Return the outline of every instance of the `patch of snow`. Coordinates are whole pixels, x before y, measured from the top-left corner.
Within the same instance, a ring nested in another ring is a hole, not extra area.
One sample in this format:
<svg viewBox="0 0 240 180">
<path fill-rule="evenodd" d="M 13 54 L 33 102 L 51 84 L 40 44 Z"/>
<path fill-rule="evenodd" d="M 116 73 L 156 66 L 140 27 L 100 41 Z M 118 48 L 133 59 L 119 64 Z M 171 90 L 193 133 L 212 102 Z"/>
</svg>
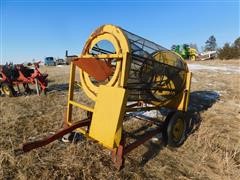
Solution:
<svg viewBox="0 0 240 180">
<path fill-rule="evenodd" d="M 127 113 L 127 114 L 131 114 L 135 116 L 145 116 L 153 118 L 156 117 L 157 113 L 156 110 L 152 110 L 150 111 L 139 111 Z"/>
<path fill-rule="evenodd" d="M 193 76 L 192 78 L 192 82 L 198 82 Z"/>
<path fill-rule="evenodd" d="M 143 115 L 149 117 L 153 118 L 157 117 L 158 113 L 157 110 L 150 110 L 152 111 L 147 111 L 143 113 Z"/>
<path fill-rule="evenodd" d="M 225 73 L 225 74 L 240 73 L 240 67 L 234 66 L 228 66 L 224 67 L 220 66 L 211 66 L 207 65 L 195 64 L 188 64 L 188 66 L 191 71 L 204 70 L 215 72 L 221 72 L 221 71 Z"/>
</svg>

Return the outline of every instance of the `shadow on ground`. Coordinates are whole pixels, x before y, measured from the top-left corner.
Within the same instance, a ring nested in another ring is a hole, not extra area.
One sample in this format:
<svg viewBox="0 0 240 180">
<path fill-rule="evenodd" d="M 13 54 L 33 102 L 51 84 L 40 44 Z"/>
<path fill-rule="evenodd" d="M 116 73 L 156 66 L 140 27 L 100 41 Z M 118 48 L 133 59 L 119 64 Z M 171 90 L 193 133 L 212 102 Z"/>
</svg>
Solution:
<svg viewBox="0 0 240 180">
<path fill-rule="evenodd" d="M 220 97 L 218 93 L 213 91 L 195 91 L 190 94 L 190 99 L 189 104 L 188 111 L 186 114 L 187 127 L 186 134 L 186 138 L 191 134 L 195 132 L 200 126 L 202 119 L 200 115 L 200 113 L 207 110 L 212 107 L 212 106 L 215 102 L 219 100 L 219 96 Z M 142 159 L 140 163 L 141 166 L 143 166 L 150 160 L 157 156 L 161 150 L 165 147 L 165 145 L 161 140 L 160 143 L 155 143 L 151 141 L 148 142 L 150 143 L 146 143 L 145 146 L 148 149 L 146 153 L 144 153 Z M 161 133 L 160 135 L 159 133 L 160 137 L 161 139 Z"/>
<path fill-rule="evenodd" d="M 200 113 L 205 111 L 212 107 L 213 104 L 218 101 L 220 97 L 218 93 L 214 91 L 195 91 L 190 94 L 190 98 L 188 110 L 187 115 L 188 126 L 187 133 L 188 135 L 196 131 L 199 127 L 201 123 L 202 119 L 200 115 Z"/>
<path fill-rule="evenodd" d="M 68 91 L 69 85 L 68 83 L 63 83 L 65 84 L 53 84 L 48 86 L 48 93 L 52 93 L 58 91 Z"/>
</svg>

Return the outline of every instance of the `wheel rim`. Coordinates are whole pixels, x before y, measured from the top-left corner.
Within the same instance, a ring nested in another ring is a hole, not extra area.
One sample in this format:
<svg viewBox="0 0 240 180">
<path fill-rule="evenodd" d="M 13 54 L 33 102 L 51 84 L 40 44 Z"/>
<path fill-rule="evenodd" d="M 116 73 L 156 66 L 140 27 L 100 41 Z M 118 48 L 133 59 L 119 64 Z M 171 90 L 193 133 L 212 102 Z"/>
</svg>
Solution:
<svg viewBox="0 0 240 180">
<path fill-rule="evenodd" d="M 173 127 L 172 132 L 172 137 L 175 142 L 176 142 L 180 141 L 183 135 L 184 129 L 184 120 L 179 118 L 176 120 L 176 122 Z"/>
<path fill-rule="evenodd" d="M 3 86 L 2 89 L 4 93 L 4 94 L 9 95 L 10 95 L 10 90 L 8 86 Z"/>
</svg>

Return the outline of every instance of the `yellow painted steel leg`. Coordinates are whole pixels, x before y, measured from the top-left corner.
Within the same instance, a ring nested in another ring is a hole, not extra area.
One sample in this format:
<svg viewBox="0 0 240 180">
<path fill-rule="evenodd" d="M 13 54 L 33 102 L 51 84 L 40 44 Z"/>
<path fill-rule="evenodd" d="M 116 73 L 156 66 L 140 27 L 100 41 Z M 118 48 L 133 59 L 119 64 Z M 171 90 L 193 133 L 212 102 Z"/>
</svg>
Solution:
<svg viewBox="0 0 240 180">
<path fill-rule="evenodd" d="M 72 103 L 69 103 L 73 100 L 74 90 L 74 86 L 75 74 L 76 66 L 72 63 L 71 62 L 70 72 L 69 87 L 68 97 L 67 112 L 66 122 L 69 123 L 71 123 L 72 119 L 72 105 L 73 107 Z"/>
<path fill-rule="evenodd" d="M 191 81 L 192 73 L 190 72 L 187 73 L 185 88 L 183 94 L 182 99 L 178 107 L 178 110 L 184 111 L 186 112 L 188 108 L 189 99 L 190 93 Z"/>
<path fill-rule="evenodd" d="M 190 94 L 191 83 L 192 73 L 190 72 L 187 73 L 186 82 L 186 86 L 184 94 L 185 92 L 185 100 L 184 107 L 184 111 L 187 111 L 189 102 L 189 98 Z"/>
</svg>

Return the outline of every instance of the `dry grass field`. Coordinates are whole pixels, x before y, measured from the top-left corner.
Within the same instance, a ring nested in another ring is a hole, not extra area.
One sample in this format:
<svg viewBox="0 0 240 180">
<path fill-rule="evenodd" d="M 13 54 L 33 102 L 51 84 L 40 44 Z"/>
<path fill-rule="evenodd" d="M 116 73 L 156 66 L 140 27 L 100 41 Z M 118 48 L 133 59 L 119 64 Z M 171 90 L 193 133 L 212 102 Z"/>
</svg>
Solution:
<svg viewBox="0 0 240 180">
<path fill-rule="evenodd" d="M 56 141 L 44 147 L 40 148 L 19 156 L 14 156 L 14 150 L 22 143 L 33 139 L 41 137 L 57 130 L 62 126 L 67 100 L 67 96 L 69 72 L 69 66 L 55 67 L 42 67 L 40 70 L 49 74 L 49 92 L 47 96 L 40 96 L 34 95 L 14 97 L 0 97 L 0 120 L 1 124 L 0 129 L 0 179 L 205 179 L 223 179 L 236 180 L 240 179 L 240 74 L 239 70 L 240 66 L 240 60 L 234 60 L 224 61 L 217 60 L 213 61 L 190 62 L 190 68 L 193 73 L 190 106 L 191 112 L 197 116 L 196 123 L 198 128 L 194 131 L 189 132 L 189 135 L 185 143 L 180 147 L 176 149 L 172 149 L 164 146 L 160 143 L 156 143 L 149 141 L 131 152 L 126 158 L 125 163 L 125 168 L 118 172 L 113 166 L 108 151 L 104 150 L 100 145 L 89 140 L 85 139 L 77 143 L 66 143 Z M 80 90 L 77 94 L 80 98 L 84 95 Z"/>
</svg>

